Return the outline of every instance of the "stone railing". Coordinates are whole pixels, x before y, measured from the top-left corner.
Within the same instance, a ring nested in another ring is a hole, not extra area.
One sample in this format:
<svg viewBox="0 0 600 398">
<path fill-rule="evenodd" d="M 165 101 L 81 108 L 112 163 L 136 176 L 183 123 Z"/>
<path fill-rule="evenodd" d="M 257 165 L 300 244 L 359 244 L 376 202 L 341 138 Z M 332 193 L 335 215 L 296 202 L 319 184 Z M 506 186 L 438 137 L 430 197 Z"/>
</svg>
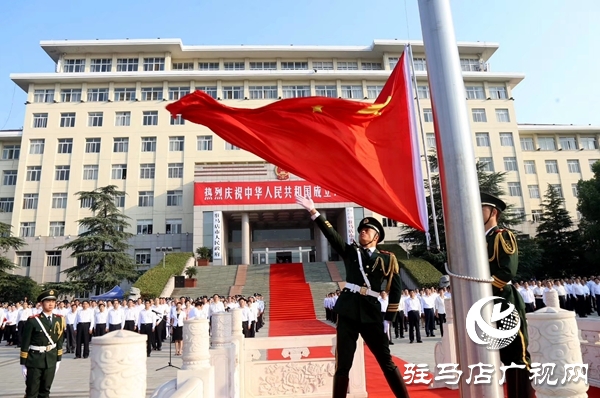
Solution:
<svg viewBox="0 0 600 398">
<path fill-rule="evenodd" d="M 584 319 L 578 318 L 577 321 L 578 328 L 581 334 L 581 349 L 584 363 L 588 364 L 588 383 L 592 386 L 600 388 L 600 318 L 590 318 Z"/>
</svg>

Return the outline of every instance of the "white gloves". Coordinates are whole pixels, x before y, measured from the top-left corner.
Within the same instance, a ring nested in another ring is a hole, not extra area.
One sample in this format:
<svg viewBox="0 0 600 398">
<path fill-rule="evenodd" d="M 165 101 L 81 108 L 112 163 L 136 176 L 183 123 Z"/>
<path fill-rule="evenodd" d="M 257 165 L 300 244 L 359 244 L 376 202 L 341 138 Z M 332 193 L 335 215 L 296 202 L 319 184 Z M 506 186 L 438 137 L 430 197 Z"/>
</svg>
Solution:
<svg viewBox="0 0 600 398">
<path fill-rule="evenodd" d="M 311 198 L 307 198 L 299 195 L 296 195 L 295 199 L 297 204 L 301 206 L 310 212 L 311 210 L 315 209 L 314 203 L 312 199 Z"/>
<path fill-rule="evenodd" d="M 58 371 L 60 367 L 61 362 L 59 360 L 56 364 L 55 369 L 55 376 Z"/>
<path fill-rule="evenodd" d="M 22 370 L 22 374 L 25 380 L 26 380 L 27 376 L 27 367 L 25 365 L 21 365 Z"/>
</svg>

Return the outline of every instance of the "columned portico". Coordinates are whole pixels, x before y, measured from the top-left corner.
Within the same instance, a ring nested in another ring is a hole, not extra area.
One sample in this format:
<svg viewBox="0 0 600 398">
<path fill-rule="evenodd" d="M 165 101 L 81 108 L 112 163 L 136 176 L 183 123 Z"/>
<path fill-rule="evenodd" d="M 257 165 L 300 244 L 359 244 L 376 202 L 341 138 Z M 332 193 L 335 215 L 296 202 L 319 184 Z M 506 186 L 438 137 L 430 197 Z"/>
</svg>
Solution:
<svg viewBox="0 0 600 398">
<path fill-rule="evenodd" d="M 325 262 L 329 260 L 328 243 L 327 239 L 323 233 L 319 229 L 315 224 L 316 234 L 318 234 L 318 261 Z M 324 218 L 327 218 L 325 210 L 321 210 L 320 213 Z"/>
<path fill-rule="evenodd" d="M 250 244 L 251 240 L 250 231 L 250 227 L 249 214 L 246 212 L 241 214 L 241 255 L 242 263 L 247 265 L 251 263 L 251 259 Z"/>
</svg>

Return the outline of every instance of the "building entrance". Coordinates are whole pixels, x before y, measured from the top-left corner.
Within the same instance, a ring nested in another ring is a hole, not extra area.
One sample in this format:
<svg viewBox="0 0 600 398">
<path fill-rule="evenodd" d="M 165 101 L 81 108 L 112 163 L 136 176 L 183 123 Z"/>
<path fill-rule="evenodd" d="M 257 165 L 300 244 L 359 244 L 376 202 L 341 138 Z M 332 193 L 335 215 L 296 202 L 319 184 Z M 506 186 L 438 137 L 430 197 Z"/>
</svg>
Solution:
<svg viewBox="0 0 600 398">
<path fill-rule="evenodd" d="M 287 263 L 314 262 L 316 257 L 316 252 L 314 247 L 300 247 L 296 248 L 268 248 L 252 249 L 252 264 L 264 264 Z"/>
</svg>

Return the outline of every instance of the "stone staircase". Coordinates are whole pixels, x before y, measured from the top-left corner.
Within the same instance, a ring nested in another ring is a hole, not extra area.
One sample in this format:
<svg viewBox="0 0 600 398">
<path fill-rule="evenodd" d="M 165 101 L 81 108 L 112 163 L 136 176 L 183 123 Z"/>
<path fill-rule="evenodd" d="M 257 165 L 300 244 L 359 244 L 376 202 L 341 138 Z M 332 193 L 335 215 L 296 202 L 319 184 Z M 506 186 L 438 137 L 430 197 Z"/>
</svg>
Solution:
<svg viewBox="0 0 600 398">
<path fill-rule="evenodd" d="M 236 265 L 229 265 L 225 266 L 215 266 L 197 267 L 199 273 L 196 275 L 197 281 L 197 288 L 175 288 L 171 296 L 172 297 L 179 297 L 183 296 L 188 297 L 195 298 L 203 296 L 210 296 L 214 294 L 225 296 L 229 296 L 230 287 L 234 285 L 238 266 Z"/>
<path fill-rule="evenodd" d="M 317 319 L 325 320 L 326 316 L 324 307 L 323 306 L 325 297 L 328 293 L 333 292 L 338 288 L 338 284 L 332 281 L 326 262 L 316 262 L 314 263 L 304 263 L 303 265 L 306 282 L 309 284 L 311 290 L 314 308 Z"/>
<path fill-rule="evenodd" d="M 244 296 L 251 296 L 257 293 L 261 294 L 265 303 L 265 312 L 263 316 L 266 323 L 268 321 L 270 298 L 270 265 L 249 265 L 246 271 L 246 278 L 244 286 L 241 293 Z"/>
</svg>

